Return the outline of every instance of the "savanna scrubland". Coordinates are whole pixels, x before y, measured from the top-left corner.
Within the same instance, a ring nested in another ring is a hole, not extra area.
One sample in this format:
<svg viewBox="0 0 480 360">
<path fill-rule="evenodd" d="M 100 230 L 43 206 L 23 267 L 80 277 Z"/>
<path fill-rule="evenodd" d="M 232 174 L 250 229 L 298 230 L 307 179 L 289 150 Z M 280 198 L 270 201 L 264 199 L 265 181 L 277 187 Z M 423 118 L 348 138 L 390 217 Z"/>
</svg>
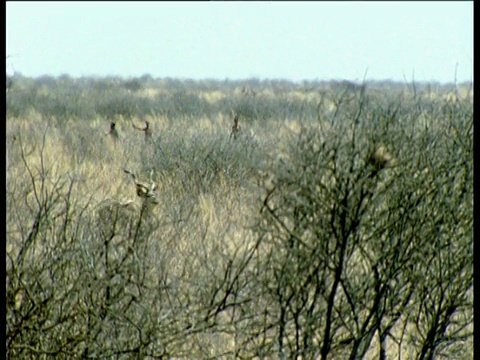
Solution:
<svg viewBox="0 0 480 360">
<path fill-rule="evenodd" d="M 377 82 L 355 83 L 344 81 L 293 83 L 279 80 L 211 81 L 156 79 L 148 75 L 135 79 L 50 77 L 29 78 L 18 75 L 7 79 L 6 111 L 6 340 L 7 358 L 190 359 L 426 359 L 441 358 L 472 359 L 473 350 L 473 84 L 434 84 Z M 134 180 L 123 169 L 131 170 L 139 181 L 156 184 L 156 205 L 137 195 Z M 240 131 L 232 137 L 233 116 L 238 115 Z M 149 122 L 149 138 L 140 130 Z M 108 131 L 114 121 L 116 135 Z"/>
</svg>

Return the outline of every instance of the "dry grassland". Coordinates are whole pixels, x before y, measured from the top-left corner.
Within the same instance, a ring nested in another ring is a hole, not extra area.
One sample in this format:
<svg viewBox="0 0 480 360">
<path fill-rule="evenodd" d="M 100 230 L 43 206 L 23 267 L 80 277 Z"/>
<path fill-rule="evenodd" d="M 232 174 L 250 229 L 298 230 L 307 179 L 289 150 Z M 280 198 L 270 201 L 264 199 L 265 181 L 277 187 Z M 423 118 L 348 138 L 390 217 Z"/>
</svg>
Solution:
<svg viewBox="0 0 480 360">
<path fill-rule="evenodd" d="M 338 175 L 350 170 L 340 157 L 320 166 L 321 156 L 334 156 L 328 146 L 343 155 L 350 144 L 335 139 L 355 138 L 356 130 L 350 123 L 340 124 L 330 120 L 339 109 L 345 118 L 355 118 L 359 99 L 355 92 L 343 98 L 330 92 L 295 90 L 281 94 L 270 87 L 231 91 L 195 91 L 196 96 L 213 106 L 239 97 L 253 106 L 250 115 L 240 116 L 241 140 L 230 140 L 234 109 L 195 116 L 177 111 L 174 116 L 156 109 L 143 116 L 114 115 L 110 120 L 98 114 L 88 119 L 47 116 L 34 107 L 21 117 L 7 115 L 6 129 L 7 139 L 7 259 L 17 259 L 32 230 L 39 204 L 57 196 L 51 207 L 42 213 L 47 220 L 40 229 L 47 234 L 29 247 L 25 262 L 37 272 L 39 263 L 49 261 L 62 242 L 61 228 L 78 244 L 69 245 L 85 257 L 85 262 L 69 277 L 97 284 L 99 295 L 105 291 L 98 279 L 108 274 L 108 265 L 121 267 L 120 258 L 129 259 L 133 265 L 110 279 L 108 284 L 136 294 L 139 306 L 133 311 L 121 301 L 115 311 L 136 314 L 129 321 L 154 333 L 141 333 L 147 344 L 142 350 L 144 358 L 208 358 L 281 358 L 277 318 L 283 310 L 289 314 L 283 330 L 284 354 L 298 359 L 320 358 L 325 320 L 315 302 L 327 305 L 327 294 L 319 300 L 317 290 L 305 291 L 305 306 L 320 314 L 309 334 L 307 318 L 295 319 L 293 314 L 301 301 L 283 306 L 280 287 L 272 288 L 274 280 L 287 281 L 275 272 L 277 266 L 293 266 L 279 244 L 291 234 L 265 214 L 265 204 L 279 207 L 285 217 L 291 213 L 287 205 L 297 203 L 300 210 L 311 194 L 322 194 L 307 221 L 314 223 L 319 209 L 342 212 L 338 201 L 345 179 Z M 62 358 L 86 353 L 103 358 L 122 358 L 121 351 L 137 341 L 135 326 L 122 333 L 119 319 L 114 313 L 109 321 L 86 310 L 93 298 L 79 301 L 76 313 L 82 323 L 98 318 L 102 328 L 95 336 L 83 325 L 62 330 L 80 339 L 76 347 L 50 339 L 31 346 L 45 359 L 49 351 Z M 447 173 L 440 162 L 429 163 L 434 154 L 417 155 L 419 165 L 405 162 L 404 158 L 413 158 L 412 149 L 427 138 L 416 130 L 411 132 L 412 144 L 392 147 L 393 142 L 410 132 L 392 124 L 396 132 L 391 139 L 378 139 L 378 144 L 387 144 L 392 154 L 386 163 L 392 168 L 375 188 L 378 193 L 396 194 L 406 190 L 406 185 L 394 183 L 394 176 L 411 179 L 422 176 L 433 185 L 436 175 Z M 449 146 L 444 135 L 448 126 L 435 120 L 439 112 L 408 110 L 397 116 L 395 104 L 413 100 L 412 90 L 392 94 L 389 106 L 381 91 L 372 90 L 365 120 L 380 121 L 371 114 L 382 114 L 382 121 L 412 122 L 415 129 L 429 128 L 432 134 Z M 413 324 L 413 314 L 406 312 L 393 327 L 385 344 L 386 358 L 418 359 L 421 330 Z M 132 177 L 124 173 L 123 168 L 132 170 L 143 181 L 156 182 L 159 203 L 145 213 L 142 243 L 130 243 L 144 209 L 144 200 L 137 195 Z M 292 112 L 273 118 L 262 115 L 262 101 L 281 101 L 318 105 L 318 113 Z M 360 281 L 373 275 L 367 247 L 356 248 L 348 269 L 342 276 Z M 339 346 L 330 349 L 337 359 L 351 355 L 349 336 L 361 330 L 338 324 L 331 341 Z M 460 87 L 457 97 L 454 93 L 428 94 L 422 98 L 432 103 L 470 103 L 472 92 Z M 356 150 L 355 166 L 361 162 L 371 139 L 381 132 L 367 121 Z M 22 282 L 9 313 L 26 315 L 28 285 Z M 467 336 L 443 352 L 466 359 L 471 355 L 472 337 Z M 157 99 L 170 93 L 159 85 L 134 92 L 136 99 Z M 367 359 L 379 358 L 381 345 L 376 334 L 361 357 Z M 348 311 L 347 281 L 338 295 L 341 300 L 334 312 Z M 472 330 L 469 308 L 458 311 L 459 321 L 468 324 L 462 335 Z M 149 141 L 131 125 L 143 126 L 147 120 L 153 133 Z M 108 241 L 101 237 L 110 231 L 114 211 L 123 214 Z M 32 354 L 11 340 L 10 355 L 16 356 Z M 316 351 L 290 352 L 303 346 L 296 343 L 302 335 Z M 373 236 L 377 225 L 366 214 L 363 220 L 371 229 L 358 236 Z M 307 243 L 316 236 L 316 228 L 308 228 L 299 237 Z M 325 171 L 303 170 L 313 178 L 301 177 L 301 161 Z M 115 121 L 119 137 L 115 139 L 108 133 L 110 121 Z M 104 242 L 111 241 L 112 249 L 108 256 L 100 257 Z M 378 214 L 388 212 L 391 205 L 387 200 L 378 204 Z M 370 316 L 366 306 L 355 314 L 360 322 Z M 299 221 L 293 215 L 285 220 L 286 228 L 293 229 Z M 62 225 L 67 211 L 72 211 L 69 220 L 76 229 Z M 472 219 L 467 205 L 464 224 L 467 230 Z M 36 96 L 47 95 L 52 91 L 42 86 Z M 294 289 L 305 279 L 292 276 Z M 134 245 L 139 246 L 133 258 L 126 256 Z M 306 134 L 320 133 L 310 145 Z M 262 272 L 276 274 L 279 278 L 263 278 Z M 327 289 L 333 282 L 333 275 L 324 279 Z M 31 303 L 43 297 L 31 292 Z M 278 187 L 269 204 L 266 196 Z M 305 264 L 318 261 L 306 255 Z M 354 322 L 348 315 L 341 319 L 349 324 Z M 473 300 L 470 287 L 465 302 Z M 386 149 L 375 145 L 378 153 L 386 153 Z M 388 281 L 392 287 L 400 280 L 393 278 Z M 458 193 L 463 183 L 456 178 Z M 81 286 L 72 279 L 81 295 Z M 431 222 L 422 219 L 426 228 Z M 133 351 L 124 358 L 135 357 Z M 393 221 L 386 215 L 383 221 Z"/>
</svg>

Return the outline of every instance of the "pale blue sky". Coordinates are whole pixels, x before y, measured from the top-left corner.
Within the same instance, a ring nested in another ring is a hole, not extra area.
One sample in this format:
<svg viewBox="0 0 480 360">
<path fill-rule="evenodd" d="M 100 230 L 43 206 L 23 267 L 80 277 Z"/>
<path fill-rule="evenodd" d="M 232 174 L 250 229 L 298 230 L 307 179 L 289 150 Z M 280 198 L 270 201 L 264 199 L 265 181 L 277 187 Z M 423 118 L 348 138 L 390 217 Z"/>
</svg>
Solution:
<svg viewBox="0 0 480 360">
<path fill-rule="evenodd" d="M 245 79 L 255 77 L 262 79 L 315 80 L 345 79 L 355 81 L 363 80 L 366 70 L 368 80 L 406 80 L 453 82 L 457 66 L 457 82 L 473 80 L 473 2 L 413 2 L 50 2 L 6 2 L 6 38 L 7 74 L 16 71 L 28 76 L 68 74 L 75 77 L 94 75 L 98 76 L 115 75 L 130 77 L 149 74 L 155 77 L 168 77 L 184 79 Z"/>
</svg>

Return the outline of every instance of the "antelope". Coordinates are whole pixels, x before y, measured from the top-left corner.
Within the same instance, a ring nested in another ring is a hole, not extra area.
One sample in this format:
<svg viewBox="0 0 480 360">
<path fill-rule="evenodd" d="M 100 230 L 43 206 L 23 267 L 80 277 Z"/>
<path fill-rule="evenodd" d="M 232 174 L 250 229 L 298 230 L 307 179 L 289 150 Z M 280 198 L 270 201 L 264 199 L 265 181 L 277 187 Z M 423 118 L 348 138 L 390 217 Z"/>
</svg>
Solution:
<svg viewBox="0 0 480 360">
<path fill-rule="evenodd" d="M 233 137 L 234 141 L 236 139 L 238 134 L 240 133 L 241 129 L 241 128 L 238 124 L 238 117 L 239 116 L 235 115 L 234 120 L 234 125 L 232 127 L 232 131 L 230 135 L 230 139 L 231 138 Z"/>
<path fill-rule="evenodd" d="M 151 136 L 151 130 L 149 126 L 149 122 L 147 121 L 145 121 L 145 126 L 144 128 L 138 127 L 133 123 L 132 122 L 133 127 L 137 130 L 142 131 L 145 133 L 145 140 L 149 139 Z"/>
<path fill-rule="evenodd" d="M 150 185 L 144 182 L 142 182 L 138 181 L 136 175 L 132 172 L 124 168 L 123 167 L 123 171 L 127 174 L 131 175 L 135 183 L 137 196 L 149 201 L 151 203 L 155 205 L 158 204 L 158 199 L 157 199 L 155 191 L 156 191 L 156 185 L 154 181 L 153 183 L 152 177 L 153 171 L 151 174 L 151 183 Z"/>
</svg>

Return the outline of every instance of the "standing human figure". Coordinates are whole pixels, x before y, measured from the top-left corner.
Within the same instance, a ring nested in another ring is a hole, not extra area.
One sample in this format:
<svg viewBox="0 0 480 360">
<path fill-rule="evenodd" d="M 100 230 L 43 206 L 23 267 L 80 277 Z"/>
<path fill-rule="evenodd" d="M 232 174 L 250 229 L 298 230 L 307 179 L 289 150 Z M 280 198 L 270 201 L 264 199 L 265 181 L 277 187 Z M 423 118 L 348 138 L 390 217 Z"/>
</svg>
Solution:
<svg viewBox="0 0 480 360">
<path fill-rule="evenodd" d="M 116 128 L 116 123 L 112 121 L 110 124 L 110 129 L 108 133 L 114 140 L 115 142 L 119 137 L 119 136 L 118 132 Z"/>
<path fill-rule="evenodd" d="M 234 124 L 232 127 L 232 131 L 230 135 L 230 138 L 234 137 L 233 138 L 234 140 L 238 138 L 237 137 L 241 130 L 241 128 L 238 123 L 238 117 L 239 116 L 235 115 L 234 120 Z"/>
</svg>

